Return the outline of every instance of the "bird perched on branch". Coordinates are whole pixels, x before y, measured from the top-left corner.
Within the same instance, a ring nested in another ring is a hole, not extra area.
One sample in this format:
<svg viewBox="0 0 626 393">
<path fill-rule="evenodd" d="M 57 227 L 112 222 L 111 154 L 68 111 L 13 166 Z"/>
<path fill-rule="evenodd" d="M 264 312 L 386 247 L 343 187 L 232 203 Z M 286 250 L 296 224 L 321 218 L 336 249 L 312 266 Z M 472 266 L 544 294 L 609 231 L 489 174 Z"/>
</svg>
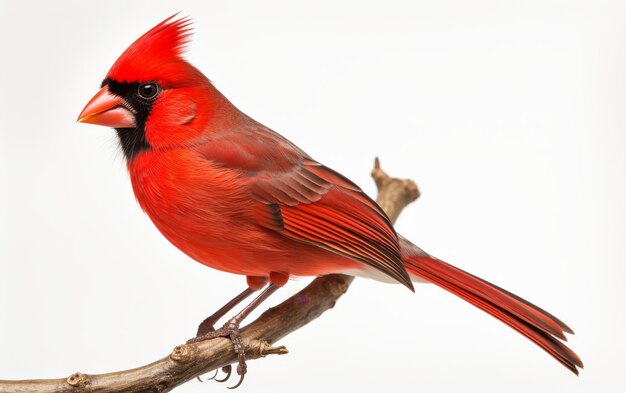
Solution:
<svg viewBox="0 0 626 393">
<path fill-rule="evenodd" d="M 431 256 L 396 233 L 384 211 L 356 185 L 337 172 L 316 161 L 287 139 L 238 110 L 202 73 L 183 58 L 182 53 L 190 35 L 190 20 L 173 16 L 160 23 L 135 41 L 114 63 L 102 83 L 101 88 L 79 115 L 78 121 L 116 128 L 137 201 L 159 230 L 170 242 L 196 261 L 222 271 L 246 276 L 248 288 L 203 323 L 195 341 L 221 336 L 230 337 L 239 356 L 240 384 L 246 371 L 244 347 L 239 336 L 239 324 L 249 313 L 293 276 L 317 276 L 340 273 L 399 283 L 413 291 L 413 282 L 431 282 L 458 296 L 500 320 L 531 340 L 575 374 L 583 365 L 579 357 L 560 341 L 573 331 L 556 317 L 514 294 Z M 265 287 L 260 295 L 219 329 L 213 330 L 213 324 L 244 299 Z"/>
</svg>

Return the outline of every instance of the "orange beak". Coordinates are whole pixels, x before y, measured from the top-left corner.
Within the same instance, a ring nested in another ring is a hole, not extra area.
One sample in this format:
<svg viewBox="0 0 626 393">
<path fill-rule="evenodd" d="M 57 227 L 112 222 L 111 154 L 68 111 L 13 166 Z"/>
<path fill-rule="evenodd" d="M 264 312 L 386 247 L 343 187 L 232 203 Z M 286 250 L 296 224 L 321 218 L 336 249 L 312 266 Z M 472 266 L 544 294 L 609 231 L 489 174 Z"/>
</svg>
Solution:
<svg viewBox="0 0 626 393">
<path fill-rule="evenodd" d="M 122 98 L 110 92 L 108 86 L 104 85 L 98 92 L 86 105 L 78 117 L 77 121 L 80 122 L 93 124 L 115 128 L 136 128 L 136 123 L 135 116 L 129 107 Z"/>
</svg>

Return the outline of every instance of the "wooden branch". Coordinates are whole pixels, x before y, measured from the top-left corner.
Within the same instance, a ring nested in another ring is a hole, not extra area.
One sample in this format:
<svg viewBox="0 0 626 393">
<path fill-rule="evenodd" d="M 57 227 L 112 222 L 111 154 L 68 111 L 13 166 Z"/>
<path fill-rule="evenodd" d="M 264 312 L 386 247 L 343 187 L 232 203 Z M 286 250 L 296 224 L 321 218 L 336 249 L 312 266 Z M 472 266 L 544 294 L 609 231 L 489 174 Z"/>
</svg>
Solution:
<svg viewBox="0 0 626 393">
<path fill-rule="evenodd" d="M 217 338 L 212 340 L 191 344 L 185 344 L 175 347 L 171 354 L 150 364 L 138 368 L 105 374 L 95 375 L 76 373 L 65 379 L 6 381 L 0 380 L 0 393 L 45 392 L 166 392 L 196 377 L 235 362 L 237 358 L 229 339 Z M 279 305 L 268 310 L 241 331 L 241 335 L 246 347 L 246 359 L 251 360 L 273 354 L 287 354 L 286 347 L 274 347 L 273 344 L 290 333 L 304 326 L 334 306 L 336 301 L 345 293 L 354 277 L 336 274 L 317 278 L 305 288 Z M 393 222 L 407 205 L 419 197 L 419 192 L 414 182 L 389 177 L 380 167 L 379 159 L 376 159 L 372 175 L 378 188 L 378 196 L 377 201 Z"/>
</svg>

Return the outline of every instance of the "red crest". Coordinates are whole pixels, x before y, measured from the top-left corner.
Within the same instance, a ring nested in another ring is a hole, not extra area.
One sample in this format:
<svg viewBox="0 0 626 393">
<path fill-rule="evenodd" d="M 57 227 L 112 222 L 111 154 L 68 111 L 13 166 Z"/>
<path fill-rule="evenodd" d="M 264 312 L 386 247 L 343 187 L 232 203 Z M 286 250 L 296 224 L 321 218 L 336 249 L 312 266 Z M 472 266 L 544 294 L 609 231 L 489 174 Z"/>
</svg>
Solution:
<svg viewBox="0 0 626 393">
<path fill-rule="evenodd" d="M 182 57 L 186 45 L 192 32 L 190 18 L 173 19 L 178 15 L 174 14 L 157 25 L 140 37 L 123 52 L 108 72 L 107 77 L 120 82 L 146 81 L 155 80 L 167 85 L 169 79 L 174 81 L 185 67 L 186 63 Z"/>
</svg>

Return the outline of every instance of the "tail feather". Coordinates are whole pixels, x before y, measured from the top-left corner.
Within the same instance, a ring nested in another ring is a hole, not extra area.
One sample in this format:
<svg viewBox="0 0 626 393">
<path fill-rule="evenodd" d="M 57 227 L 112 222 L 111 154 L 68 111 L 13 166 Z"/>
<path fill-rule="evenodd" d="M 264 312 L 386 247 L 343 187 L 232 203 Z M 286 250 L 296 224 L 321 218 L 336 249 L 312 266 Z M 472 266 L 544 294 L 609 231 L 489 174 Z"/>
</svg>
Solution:
<svg viewBox="0 0 626 393">
<path fill-rule="evenodd" d="M 500 320 L 531 340 L 571 371 L 578 375 L 578 367 L 583 368 L 583 364 L 580 358 L 558 339 L 566 340 L 565 333 L 573 334 L 573 330 L 553 315 L 521 298 L 499 287 L 466 272 L 429 255 L 401 237 L 401 252 L 407 270 L 410 274 L 433 283 L 458 296 Z"/>
<path fill-rule="evenodd" d="M 551 319 L 558 324 L 561 329 L 566 333 L 571 334 L 575 334 L 571 328 L 558 318 L 550 313 L 539 307 L 516 295 L 494 284 L 490 284 L 495 288 L 517 300 L 527 305 L 532 308 L 536 309 L 538 312 L 542 313 Z M 477 277 L 472 275 L 474 277 L 479 280 L 486 281 Z M 565 338 L 566 342 L 568 340 Z"/>
</svg>

